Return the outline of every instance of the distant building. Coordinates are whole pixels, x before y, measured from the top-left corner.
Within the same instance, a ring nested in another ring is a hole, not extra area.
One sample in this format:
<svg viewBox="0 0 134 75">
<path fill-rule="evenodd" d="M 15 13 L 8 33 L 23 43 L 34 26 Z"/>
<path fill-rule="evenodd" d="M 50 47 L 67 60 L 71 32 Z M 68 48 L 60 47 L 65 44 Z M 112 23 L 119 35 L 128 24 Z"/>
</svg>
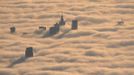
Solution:
<svg viewBox="0 0 134 75">
<path fill-rule="evenodd" d="M 49 35 L 53 35 L 58 33 L 60 29 L 60 27 L 58 23 L 56 23 L 56 25 L 55 23 L 53 27 L 50 27 L 49 31 Z"/>
<path fill-rule="evenodd" d="M 121 20 L 117 21 L 117 25 L 124 25 L 124 23 L 123 19 L 119 19 Z"/>
<path fill-rule="evenodd" d="M 40 26 L 39 25 L 39 30 L 41 30 L 45 31 L 46 29 L 46 27 Z"/>
<path fill-rule="evenodd" d="M 49 35 L 53 35 L 57 32 L 55 32 L 55 27 L 50 27 L 49 31 Z"/>
<path fill-rule="evenodd" d="M 13 26 L 14 27 L 10 27 L 10 33 L 15 33 L 16 32 L 16 28 Z"/>
<path fill-rule="evenodd" d="M 27 49 L 26 47 L 25 56 L 26 57 L 33 57 L 33 48 L 32 47 L 28 47 Z"/>
<path fill-rule="evenodd" d="M 46 31 L 46 27 L 40 26 L 39 27 L 39 33 L 41 33 L 45 31 Z"/>
<path fill-rule="evenodd" d="M 65 23 L 64 16 L 62 15 L 59 22 L 59 25 L 65 25 L 66 21 Z"/>
<path fill-rule="evenodd" d="M 72 25 L 71 29 L 74 30 L 78 29 L 78 20 L 72 20 Z"/>
<path fill-rule="evenodd" d="M 55 25 L 54 23 L 54 26 L 56 30 L 56 32 L 59 32 L 60 28 L 60 26 L 57 22 Z"/>
</svg>

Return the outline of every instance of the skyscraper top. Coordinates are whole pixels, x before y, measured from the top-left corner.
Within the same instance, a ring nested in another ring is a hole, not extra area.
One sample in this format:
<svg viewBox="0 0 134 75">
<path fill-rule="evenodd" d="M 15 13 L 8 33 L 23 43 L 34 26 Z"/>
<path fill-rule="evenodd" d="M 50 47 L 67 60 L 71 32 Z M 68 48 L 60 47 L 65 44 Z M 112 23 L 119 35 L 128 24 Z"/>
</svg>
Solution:
<svg viewBox="0 0 134 75">
<path fill-rule="evenodd" d="M 59 25 L 65 25 L 65 22 L 64 17 L 65 16 L 61 15 L 59 23 Z"/>
</svg>

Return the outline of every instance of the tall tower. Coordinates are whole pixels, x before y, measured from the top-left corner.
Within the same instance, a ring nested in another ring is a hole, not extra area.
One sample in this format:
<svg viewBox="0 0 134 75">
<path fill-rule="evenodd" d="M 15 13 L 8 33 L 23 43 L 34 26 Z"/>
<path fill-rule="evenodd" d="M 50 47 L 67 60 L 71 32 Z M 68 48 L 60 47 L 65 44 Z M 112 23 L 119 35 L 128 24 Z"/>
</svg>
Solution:
<svg viewBox="0 0 134 75">
<path fill-rule="evenodd" d="M 32 47 L 28 47 L 27 49 L 26 47 L 25 53 L 25 57 L 33 57 L 33 48 Z"/>
<path fill-rule="evenodd" d="M 77 30 L 78 28 L 78 20 L 72 20 L 72 25 L 71 29 L 73 30 Z"/>
<path fill-rule="evenodd" d="M 61 15 L 59 23 L 59 25 L 65 25 L 65 22 L 64 17 L 65 16 Z"/>
</svg>

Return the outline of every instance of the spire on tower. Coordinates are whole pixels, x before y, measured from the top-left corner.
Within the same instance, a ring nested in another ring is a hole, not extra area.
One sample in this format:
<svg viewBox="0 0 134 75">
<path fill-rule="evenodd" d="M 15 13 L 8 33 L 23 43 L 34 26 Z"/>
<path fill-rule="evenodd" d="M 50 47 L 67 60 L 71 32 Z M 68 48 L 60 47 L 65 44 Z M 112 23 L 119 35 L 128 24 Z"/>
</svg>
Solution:
<svg viewBox="0 0 134 75">
<path fill-rule="evenodd" d="M 59 23 L 59 25 L 65 25 L 65 22 L 64 17 L 65 16 L 61 15 Z"/>
</svg>

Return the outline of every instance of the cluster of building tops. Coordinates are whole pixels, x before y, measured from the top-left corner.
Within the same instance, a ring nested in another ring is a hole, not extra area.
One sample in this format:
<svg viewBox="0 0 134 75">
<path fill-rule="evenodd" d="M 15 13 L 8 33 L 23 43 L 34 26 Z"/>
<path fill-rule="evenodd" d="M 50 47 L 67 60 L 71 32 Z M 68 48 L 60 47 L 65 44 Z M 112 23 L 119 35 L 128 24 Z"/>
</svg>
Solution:
<svg viewBox="0 0 134 75">
<path fill-rule="evenodd" d="M 65 22 L 64 17 L 63 14 L 60 18 L 60 21 L 54 24 L 54 26 L 50 27 L 48 33 L 49 36 L 57 34 L 60 30 L 60 27 L 66 25 L 66 20 Z M 25 51 L 25 57 L 33 57 L 33 48 L 31 47 L 27 47 Z M 78 28 L 78 20 L 74 19 L 76 20 L 72 20 L 71 29 L 73 30 L 77 30 Z M 10 27 L 10 33 L 15 33 L 16 31 L 16 27 L 14 26 L 12 27 Z M 122 19 L 118 21 L 117 24 L 118 25 L 123 25 L 124 23 L 124 21 Z M 40 26 L 39 25 L 39 30 L 44 31 L 46 31 L 46 27 Z"/>
<path fill-rule="evenodd" d="M 48 31 L 48 34 L 49 36 L 57 34 L 60 30 L 60 27 L 66 25 L 66 22 L 63 15 L 60 17 L 60 21 L 59 22 L 54 24 L 54 26 L 50 27 Z M 25 51 L 25 57 L 33 57 L 33 47 L 27 47 Z M 76 20 L 72 20 L 71 29 L 73 30 L 77 30 L 78 28 L 78 20 L 74 19 Z M 11 27 L 10 28 L 10 33 L 15 33 L 16 32 L 16 28 L 17 27 L 13 26 Z M 39 25 L 39 30 L 44 31 L 46 31 L 46 27 L 40 26 Z"/>
<path fill-rule="evenodd" d="M 60 30 L 60 27 L 66 25 L 66 22 L 63 15 L 60 17 L 60 21 L 56 23 L 51 27 L 49 28 L 48 33 L 49 36 L 57 34 Z M 78 20 L 74 19 L 76 20 L 72 20 L 71 29 L 73 30 L 77 30 L 78 28 Z M 10 28 L 10 33 L 15 33 L 16 32 L 16 28 L 17 27 L 13 26 L 11 27 Z M 46 31 L 47 28 L 43 26 L 39 26 L 39 30 L 42 31 Z"/>
</svg>

